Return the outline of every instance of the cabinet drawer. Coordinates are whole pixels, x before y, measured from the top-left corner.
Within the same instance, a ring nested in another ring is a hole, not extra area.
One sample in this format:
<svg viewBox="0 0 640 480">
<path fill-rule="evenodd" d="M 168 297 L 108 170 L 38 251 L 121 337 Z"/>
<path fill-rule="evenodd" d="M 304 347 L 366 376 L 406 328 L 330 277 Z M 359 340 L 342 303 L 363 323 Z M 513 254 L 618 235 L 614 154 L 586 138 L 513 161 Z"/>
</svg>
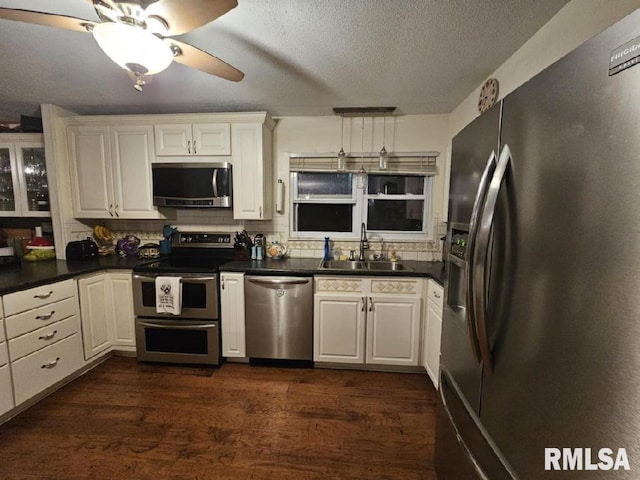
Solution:
<svg viewBox="0 0 640 480">
<path fill-rule="evenodd" d="M 8 353 L 7 344 L 6 342 L 2 342 L 1 344 L 0 342 L 0 366 L 2 366 L 8 364 Z"/>
<path fill-rule="evenodd" d="M 316 293 L 347 294 L 362 293 L 365 289 L 364 278 L 343 276 L 335 277 L 326 277 L 316 276 L 314 279 Z"/>
<path fill-rule="evenodd" d="M 51 324 L 70 316 L 77 315 L 77 302 L 76 298 L 68 298 L 61 301 L 48 304 L 39 308 L 18 314 L 5 319 L 8 340 Z"/>
<path fill-rule="evenodd" d="M 26 290 L 5 295 L 3 298 L 4 311 L 5 317 L 70 297 L 74 296 L 76 292 L 74 281 L 71 279 L 65 281 L 41 286 Z"/>
<path fill-rule="evenodd" d="M 427 287 L 427 297 L 428 301 L 432 302 L 437 311 L 441 312 L 443 308 L 443 287 L 438 284 L 433 280 L 429 280 Z"/>
<path fill-rule="evenodd" d="M 422 294 L 423 284 L 421 279 L 407 279 L 385 278 L 379 279 L 371 279 L 371 292 L 374 294 L 381 294 L 387 296 L 400 295 L 419 296 Z"/>
<path fill-rule="evenodd" d="M 0 415 L 4 414 L 10 410 L 14 407 L 13 393 L 10 370 L 8 365 L 4 365 L 6 366 L 0 367 Z"/>
<path fill-rule="evenodd" d="M 82 366 L 82 345 L 80 339 L 80 335 L 76 333 L 71 336 L 12 363 L 13 381 L 16 406 L 41 392 L 71 374 Z"/>
<path fill-rule="evenodd" d="M 75 333 L 79 332 L 78 317 L 74 315 L 65 319 L 21 336 L 12 339 L 8 341 L 8 346 L 11 360 L 14 361 L 40 349 L 52 344 Z"/>
</svg>

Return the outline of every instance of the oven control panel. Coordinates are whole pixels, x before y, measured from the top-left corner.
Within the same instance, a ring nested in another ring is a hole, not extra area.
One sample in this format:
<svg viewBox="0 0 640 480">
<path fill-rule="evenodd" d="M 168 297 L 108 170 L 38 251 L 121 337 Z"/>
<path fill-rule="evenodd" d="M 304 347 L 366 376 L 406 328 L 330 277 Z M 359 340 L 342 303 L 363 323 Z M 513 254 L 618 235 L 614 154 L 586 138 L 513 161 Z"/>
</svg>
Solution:
<svg viewBox="0 0 640 480">
<path fill-rule="evenodd" d="M 206 233 L 198 232 L 181 232 L 173 235 L 173 245 L 181 247 L 197 247 L 201 248 L 206 247 L 234 247 L 231 238 L 231 234 L 227 233 L 214 233 L 210 232 Z"/>
</svg>

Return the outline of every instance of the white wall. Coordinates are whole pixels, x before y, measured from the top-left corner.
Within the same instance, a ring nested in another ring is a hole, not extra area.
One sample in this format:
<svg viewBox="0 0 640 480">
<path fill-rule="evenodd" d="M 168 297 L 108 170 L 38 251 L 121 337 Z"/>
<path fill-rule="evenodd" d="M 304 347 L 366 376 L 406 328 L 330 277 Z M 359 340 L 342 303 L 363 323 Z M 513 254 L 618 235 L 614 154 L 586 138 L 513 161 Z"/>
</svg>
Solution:
<svg viewBox="0 0 640 480">
<path fill-rule="evenodd" d="M 541 71 L 589 39 L 630 13 L 640 7 L 640 0 L 573 0 L 568 3 L 531 38 L 493 73 L 488 78 L 495 77 L 500 81 L 499 94 L 501 99 Z M 481 85 L 451 112 L 449 120 L 450 125 L 449 134 L 451 138 L 478 115 L 477 104 Z"/>
</svg>

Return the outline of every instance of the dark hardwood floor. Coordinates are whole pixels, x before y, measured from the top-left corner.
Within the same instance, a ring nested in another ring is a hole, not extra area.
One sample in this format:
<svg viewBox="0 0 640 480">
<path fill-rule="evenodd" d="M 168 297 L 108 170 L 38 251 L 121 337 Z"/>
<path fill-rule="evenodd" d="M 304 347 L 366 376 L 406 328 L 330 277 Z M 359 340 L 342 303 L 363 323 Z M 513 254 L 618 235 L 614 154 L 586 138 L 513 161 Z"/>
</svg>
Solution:
<svg viewBox="0 0 640 480">
<path fill-rule="evenodd" d="M 139 364 L 132 358 L 114 357 L 0 427 L 0 478 L 4 480 L 62 479 L 183 480 L 224 479 L 435 479 L 433 456 L 436 392 L 426 375 L 319 369 L 293 369 L 227 364 L 218 369 Z"/>
</svg>

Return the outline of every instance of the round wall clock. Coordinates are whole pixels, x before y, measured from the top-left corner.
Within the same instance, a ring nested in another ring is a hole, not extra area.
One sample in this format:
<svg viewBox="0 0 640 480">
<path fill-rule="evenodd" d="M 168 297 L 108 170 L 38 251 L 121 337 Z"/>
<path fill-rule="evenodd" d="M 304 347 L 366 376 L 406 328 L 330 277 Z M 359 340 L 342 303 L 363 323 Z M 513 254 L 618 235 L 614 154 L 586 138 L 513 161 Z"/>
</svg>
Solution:
<svg viewBox="0 0 640 480">
<path fill-rule="evenodd" d="M 483 85 L 481 89 L 478 104 L 478 109 L 480 113 L 483 113 L 492 107 L 495 103 L 498 98 L 498 93 L 499 85 L 498 80 L 494 78 L 489 78 Z"/>
</svg>

